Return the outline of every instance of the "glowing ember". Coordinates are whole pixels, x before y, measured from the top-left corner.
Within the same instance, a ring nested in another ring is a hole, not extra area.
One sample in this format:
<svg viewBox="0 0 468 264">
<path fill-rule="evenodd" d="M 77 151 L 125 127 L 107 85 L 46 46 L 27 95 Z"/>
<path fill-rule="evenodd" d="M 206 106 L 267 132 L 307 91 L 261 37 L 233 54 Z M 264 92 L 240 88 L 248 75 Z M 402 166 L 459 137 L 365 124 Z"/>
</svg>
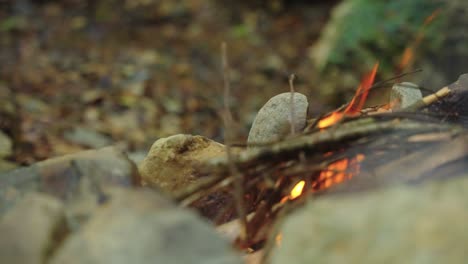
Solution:
<svg viewBox="0 0 468 264">
<path fill-rule="evenodd" d="M 365 157 L 365 155 L 361 154 L 357 154 L 355 158 L 355 159 L 357 162 L 361 162 L 364 161 Z"/>
<path fill-rule="evenodd" d="M 342 182 L 347 178 L 347 174 L 345 172 L 348 166 L 348 159 L 342 159 L 344 160 L 339 160 L 328 165 L 327 169 L 321 172 L 319 178 L 318 177 L 318 182 L 322 182 L 324 188 L 327 188 L 335 184 Z"/>
<path fill-rule="evenodd" d="M 305 181 L 303 180 L 302 180 L 296 184 L 293 188 L 290 193 L 289 199 L 291 200 L 296 198 L 300 196 L 302 193 L 303 189 L 305 185 Z"/>
<path fill-rule="evenodd" d="M 358 154 L 353 158 L 349 159 L 345 158 L 345 159 L 338 160 L 328 165 L 326 169 L 321 172 L 317 180 L 313 186 L 320 185 L 320 189 L 325 189 L 351 178 L 359 173 L 360 169 L 360 164 L 366 157 L 362 154 Z"/>
<path fill-rule="evenodd" d="M 282 241 L 282 233 L 280 233 L 276 235 L 275 240 L 277 246 L 280 246 Z"/>
</svg>

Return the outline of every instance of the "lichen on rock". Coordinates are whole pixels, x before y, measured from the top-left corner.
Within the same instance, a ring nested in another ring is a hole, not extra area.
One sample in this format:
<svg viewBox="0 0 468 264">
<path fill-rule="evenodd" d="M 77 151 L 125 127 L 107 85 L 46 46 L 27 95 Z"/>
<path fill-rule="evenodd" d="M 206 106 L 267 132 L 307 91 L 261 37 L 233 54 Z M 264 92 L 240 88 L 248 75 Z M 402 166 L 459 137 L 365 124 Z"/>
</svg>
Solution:
<svg viewBox="0 0 468 264">
<path fill-rule="evenodd" d="M 196 167 L 213 158 L 224 155 L 225 151 L 224 145 L 202 136 L 198 136 L 180 134 L 160 139 L 154 143 L 145 159 L 139 165 L 139 171 L 144 182 L 150 186 L 156 187 L 160 188 L 170 194 L 174 194 L 182 188 L 185 188 L 197 180 L 197 172 Z"/>
</svg>

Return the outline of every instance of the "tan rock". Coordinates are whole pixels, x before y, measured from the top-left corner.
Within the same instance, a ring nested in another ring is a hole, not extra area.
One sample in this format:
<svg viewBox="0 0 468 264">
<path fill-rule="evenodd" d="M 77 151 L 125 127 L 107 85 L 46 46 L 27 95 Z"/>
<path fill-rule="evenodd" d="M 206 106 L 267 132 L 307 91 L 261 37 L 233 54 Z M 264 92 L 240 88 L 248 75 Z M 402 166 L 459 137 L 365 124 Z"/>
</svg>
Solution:
<svg viewBox="0 0 468 264">
<path fill-rule="evenodd" d="M 196 166 L 204 163 L 213 158 L 224 155 L 225 149 L 223 145 L 204 137 L 200 136 L 186 135 L 180 134 L 160 139 L 155 142 L 151 148 L 147 156 L 139 166 L 140 174 L 144 182 L 151 186 L 156 186 L 161 188 L 165 191 L 172 194 L 183 188 L 185 188 L 197 180 L 197 173 Z"/>
<path fill-rule="evenodd" d="M 49 256 L 55 245 L 59 244 L 66 233 L 64 206 L 59 200 L 45 194 L 31 193 L 26 196 L 17 203 L 15 207 L 10 210 L 5 214 L 0 223 L 0 263 L 26 263 L 30 264 L 37 263 L 43 263 Z"/>
<path fill-rule="evenodd" d="M 179 263 L 205 263 L 222 264 L 241 263 L 240 257 L 236 255 L 227 242 L 223 240 L 215 233 L 214 229 L 189 210 L 179 208 L 152 190 L 145 190 L 115 189 L 110 192 L 111 199 L 103 206 L 99 208 L 86 225 L 78 232 L 70 236 L 52 259 L 51 264 L 57 264 L 68 263 L 73 264 L 84 263 L 93 264 L 160 263 L 174 264 Z"/>
</svg>

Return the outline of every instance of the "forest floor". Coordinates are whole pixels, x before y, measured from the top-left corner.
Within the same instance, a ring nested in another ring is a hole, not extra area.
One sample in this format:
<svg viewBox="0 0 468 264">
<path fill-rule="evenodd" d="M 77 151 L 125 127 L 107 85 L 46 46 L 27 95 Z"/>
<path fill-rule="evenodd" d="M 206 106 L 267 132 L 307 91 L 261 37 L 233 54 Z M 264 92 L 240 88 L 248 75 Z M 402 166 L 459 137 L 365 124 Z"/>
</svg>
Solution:
<svg viewBox="0 0 468 264">
<path fill-rule="evenodd" d="M 34 4 L 25 0 L 2 5 L 0 27 L 0 98 L 4 104 L 0 105 L 0 128 L 13 143 L 13 152 L 6 158 L 11 162 L 24 165 L 51 157 L 112 144 L 122 145 L 132 153 L 134 158 L 142 157 L 156 139 L 178 133 L 198 134 L 223 142 L 223 126 L 219 114 L 223 102 L 220 45 L 226 41 L 231 72 L 232 98 L 230 103 L 237 124 L 236 140 L 244 142 L 256 112 L 271 96 L 288 90 L 288 76 L 293 73 L 297 76 L 295 84 L 296 90 L 310 97 L 311 112 L 323 111 L 325 106 L 313 95 L 318 89 L 317 76 L 307 54 L 327 20 L 334 1 L 318 1 L 311 3 L 296 1 L 283 5 L 273 1 L 259 1 L 252 4 L 205 0 L 189 1 L 127 1 L 121 5 L 105 0 L 99 1 L 43 1 Z"/>
</svg>

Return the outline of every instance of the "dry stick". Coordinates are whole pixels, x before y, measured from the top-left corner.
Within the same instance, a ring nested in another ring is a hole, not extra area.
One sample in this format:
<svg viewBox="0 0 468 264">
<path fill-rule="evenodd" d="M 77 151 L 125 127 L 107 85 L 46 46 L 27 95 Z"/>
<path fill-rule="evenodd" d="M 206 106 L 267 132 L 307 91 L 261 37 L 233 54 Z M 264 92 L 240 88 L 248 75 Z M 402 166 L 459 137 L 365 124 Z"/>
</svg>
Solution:
<svg viewBox="0 0 468 264">
<path fill-rule="evenodd" d="M 224 41 L 221 45 L 222 66 L 223 70 L 224 92 L 224 113 L 223 117 L 225 129 L 224 130 L 224 134 L 226 149 L 228 164 L 230 173 L 234 178 L 234 196 L 237 213 L 241 222 L 240 241 L 246 241 L 248 233 L 247 226 L 247 220 L 246 216 L 244 203 L 243 198 L 244 197 L 243 182 L 242 176 L 238 170 L 234 163 L 230 142 L 232 141 L 232 126 L 231 128 L 232 121 L 232 117 L 229 106 L 230 91 L 229 74 L 229 66 L 227 58 L 227 46 Z"/>
<path fill-rule="evenodd" d="M 235 160 L 220 160 L 212 164 L 212 169 L 217 170 L 216 176 L 208 178 L 204 181 L 177 195 L 177 200 L 184 204 L 187 204 L 201 197 L 218 186 L 225 186 L 234 181 L 234 176 L 230 171 L 230 164 L 235 163 L 234 169 L 237 170 L 238 167 L 251 168 L 254 164 L 258 164 L 264 162 L 269 164 L 277 162 L 278 159 L 297 155 L 298 152 L 305 151 L 316 150 L 317 146 L 332 145 L 343 141 L 350 140 L 379 133 L 383 133 L 396 130 L 401 131 L 428 131 L 433 129 L 438 131 L 442 128 L 448 129 L 453 132 L 457 132 L 458 129 L 451 126 L 442 126 L 439 124 L 426 124 L 403 121 L 397 122 L 394 120 L 378 122 L 372 117 L 367 117 L 340 124 L 340 129 L 332 133 L 328 130 L 318 132 L 289 139 L 283 142 L 279 142 L 266 147 L 242 152 Z M 232 177 L 225 178 L 230 173 Z"/>
<path fill-rule="evenodd" d="M 236 164 L 243 166 L 253 163 L 261 159 L 266 159 L 273 163 L 272 158 L 281 152 L 288 153 L 315 148 L 320 144 L 330 144 L 354 138 L 358 138 L 366 135 L 397 130 L 415 130 L 437 128 L 441 129 L 440 124 L 424 124 L 409 122 L 395 122 L 395 120 L 380 122 L 376 122 L 373 118 L 369 117 L 341 124 L 339 129 L 333 132 L 328 130 L 298 137 L 274 144 L 268 147 L 250 150 L 247 152 L 243 152 L 237 157 Z M 220 167 L 223 165 L 223 160 L 215 164 Z"/>
<path fill-rule="evenodd" d="M 290 96 L 290 120 L 291 135 L 295 135 L 295 112 L 294 95 L 295 91 L 294 90 L 294 83 L 295 75 L 293 74 L 291 74 L 289 78 Z"/>
<path fill-rule="evenodd" d="M 446 86 L 434 93 L 426 96 L 420 100 L 405 108 L 400 111 L 414 111 L 429 105 L 433 103 L 450 94 L 451 90 Z"/>
</svg>

